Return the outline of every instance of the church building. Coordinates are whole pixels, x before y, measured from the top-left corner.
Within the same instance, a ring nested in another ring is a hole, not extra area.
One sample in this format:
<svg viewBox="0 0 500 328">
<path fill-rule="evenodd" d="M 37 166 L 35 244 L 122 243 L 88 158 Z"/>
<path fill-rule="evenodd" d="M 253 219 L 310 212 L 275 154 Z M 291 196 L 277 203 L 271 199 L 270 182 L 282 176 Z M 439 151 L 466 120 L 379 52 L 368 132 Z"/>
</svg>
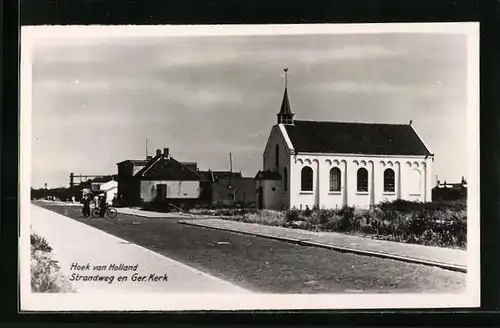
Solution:
<svg viewBox="0 0 500 328">
<path fill-rule="evenodd" d="M 411 121 L 407 124 L 389 124 L 295 120 L 289 101 L 286 83 L 280 111 L 277 115 L 277 124 L 272 127 L 263 156 L 263 170 L 256 175 L 256 204 L 257 208 L 276 209 L 316 207 L 323 208 L 337 208 L 345 206 L 364 208 L 386 201 L 401 199 L 411 201 L 428 202 L 432 201 L 432 167 L 434 156 L 418 134 Z"/>
</svg>

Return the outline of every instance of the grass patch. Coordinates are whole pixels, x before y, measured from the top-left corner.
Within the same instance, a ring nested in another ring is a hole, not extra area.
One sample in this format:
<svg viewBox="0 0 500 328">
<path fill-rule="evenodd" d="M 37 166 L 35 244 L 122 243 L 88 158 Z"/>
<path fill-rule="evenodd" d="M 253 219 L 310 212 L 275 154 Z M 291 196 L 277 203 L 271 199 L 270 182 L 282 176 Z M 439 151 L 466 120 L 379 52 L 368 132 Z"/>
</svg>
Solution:
<svg viewBox="0 0 500 328">
<path fill-rule="evenodd" d="M 31 233 L 31 284 L 32 292 L 56 293 L 73 292 L 74 291 L 71 285 L 64 275 L 60 272 L 60 268 L 56 261 L 53 260 L 51 255 L 52 249 L 46 240 L 46 239 L 32 232 Z"/>
<path fill-rule="evenodd" d="M 195 210 L 194 214 L 214 215 L 228 220 L 316 231 L 324 231 L 339 232 L 363 236 L 377 239 L 432 246 L 466 249 L 467 221 L 466 200 L 448 202 L 432 202 L 426 203 L 398 200 L 393 202 L 382 203 L 369 209 L 360 209 L 353 207 L 347 207 L 336 209 L 317 209 L 319 208 L 301 210 L 294 208 L 283 211 L 277 211 L 233 208 L 202 210 Z"/>
</svg>

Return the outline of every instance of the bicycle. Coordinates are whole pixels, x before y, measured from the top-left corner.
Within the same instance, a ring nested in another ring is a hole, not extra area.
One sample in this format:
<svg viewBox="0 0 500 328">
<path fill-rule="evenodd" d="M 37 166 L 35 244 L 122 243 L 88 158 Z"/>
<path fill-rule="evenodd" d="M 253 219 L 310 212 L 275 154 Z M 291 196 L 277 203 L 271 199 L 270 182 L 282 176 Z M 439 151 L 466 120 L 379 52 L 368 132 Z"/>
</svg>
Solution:
<svg viewBox="0 0 500 328">
<path fill-rule="evenodd" d="M 118 213 L 116 209 L 110 206 L 107 206 L 105 210 L 105 216 L 107 216 L 112 219 L 116 217 Z M 96 218 L 100 216 L 101 208 L 97 207 L 96 207 L 92 209 L 91 213 L 92 217 Z"/>
</svg>

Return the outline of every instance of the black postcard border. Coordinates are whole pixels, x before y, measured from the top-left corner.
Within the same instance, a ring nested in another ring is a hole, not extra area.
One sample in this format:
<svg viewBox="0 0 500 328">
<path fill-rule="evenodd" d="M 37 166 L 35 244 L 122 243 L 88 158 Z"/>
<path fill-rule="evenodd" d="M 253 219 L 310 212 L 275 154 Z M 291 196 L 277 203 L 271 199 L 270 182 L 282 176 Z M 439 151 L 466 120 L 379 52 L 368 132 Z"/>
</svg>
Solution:
<svg viewBox="0 0 500 328">
<path fill-rule="evenodd" d="M 496 264 L 500 235 L 499 195 L 500 171 L 500 99 L 497 95 L 500 87 L 500 8 L 500 0 L 430 0 L 408 1 L 395 0 L 295 1 L 239 1 L 181 0 L 177 1 L 155 0 L 15 0 L 1 1 L 2 11 L 2 86 L 1 147 L 0 236 L 2 299 L 8 300 L 0 310 L 0 317 L 10 321 L 33 322 L 99 322 L 130 323 L 144 322 L 177 324 L 184 323 L 207 324 L 327 324 L 331 325 L 388 324 L 439 325 L 494 324 L 497 320 L 495 310 L 500 309 L 500 288 L 496 282 L 500 274 L 500 266 Z M 19 97 L 19 25 L 80 25 L 99 24 L 103 25 L 124 24 L 144 25 L 161 24 L 251 24 L 419 22 L 468 22 L 480 21 L 480 94 L 481 184 L 481 309 L 342 311 L 284 311 L 192 312 L 135 313 L 124 317 L 122 313 L 18 313 L 18 255 L 17 241 L 18 231 L 18 213 Z"/>
</svg>

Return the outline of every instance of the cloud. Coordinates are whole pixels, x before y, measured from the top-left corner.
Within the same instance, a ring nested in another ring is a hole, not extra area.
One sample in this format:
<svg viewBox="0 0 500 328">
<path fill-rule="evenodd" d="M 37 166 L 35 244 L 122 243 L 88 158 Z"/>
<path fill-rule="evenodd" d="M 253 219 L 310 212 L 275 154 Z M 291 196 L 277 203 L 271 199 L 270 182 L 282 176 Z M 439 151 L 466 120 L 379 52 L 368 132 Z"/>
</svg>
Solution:
<svg viewBox="0 0 500 328">
<path fill-rule="evenodd" d="M 454 89 L 445 87 L 442 83 L 426 84 L 415 84 L 397 85 L 380 82 L 365 82 L 343 81 L 332 81 L 330 82 L 312 84 L 304 87 L 305 91 L 315 93 L 336 92 L 349 94 L 372 95 L 393 95 L 403 97 L 421 97 L 426 98 L 450 96 L 456 91 Z"/>
<path fill-rule="evenodd" d="M 224 104 L 226 108 L 230 103 L 239 103 L 243 100 L 243 96 L 239 90 L 229 87 L 225 88 L 221 87 L 206 85 L 199 87 L 194 87 L 187 84 L 180 84 L 173 83 L 166 85 L 161 95 L 161 99 L 188 109 L 197 111 L 205 109 L 213 109 L 218 105 Z"/>
<path fill-rule="evenodd" d="M 197 66 L 201 64 L 205 65 L 218 64 L 225 64 L 232 61 L 247 60 L 249 56 L 244 52 L 239 51 L 236 49 L 226 48 L 220 49 L 208 48 L 206 49 L 198 49 L 198 51 L 192 51 L 173 49 L 171 51 L 155 53 L 151 59 L 159 68 L 167 66 L 167 67 L 178 66 Z"/>
<path fill-rule="evenodd" d="M 108 92 L 111 90 L 122 91 L 138 91 L 142 90 L 157 91 L 163 90 L 165 82 L 149 78 L 132 77 L 128 78 L 116 78 L 100 79 L 96 78 L 88 79 L 82 78 L 84 79 L 78 78 L 52 79 L 38 79 L 34 81 L 33 88 L 40 88 L 40 91 L 60 93 L 64 92 L 79 93 L 77 94 Z"/>
<path fill-rule="evenodd" d="M 209 47 L 200 51 L 192 52 L 194 51 L 175 50 L 169 53 L 161 53 L 151 59 L 160 67 L 179 67 L 207 65 L 226 65 L 236 62 L 243 64 L 267 62 L 272 61 L 292 61 L 305 64 L 310 64 L 327 62 L 331 61 L 362 60 L 385 58 L 392 58 L 404 56 L 404 52 L 397 50 L 374 45 L 337 47 L 333 44 L 329 46 L 322 45 L 311 48 L 307 48 L 287 47 L 281 48 L 278 41 L 275 47 L 261 50 L 257 48 L 252 49 L 246 48 L 241 49 L 233 48 L 215 48 Z"/>
<path fill-rule="evenodd" d="M 263 53 L 263 57 L 267 57 L 267 59 L 275 59 L 273 60 L 289 57 L 296 58 L 297 61 L 310 64 L 315 63 L 319 63 L 331 61 L 360 60 L 400 57 L 405 55 L 404 52 L 397 50 L 391 50 L 381 46 L 374 46 L 370 45 L 362 46 L 352 46 L 336 47 L 333 45 L 325 49 L 306 49 L 302 48 L 296 49 L 286 49 L 285 51 L 277 49 Z"/>
</svg>

